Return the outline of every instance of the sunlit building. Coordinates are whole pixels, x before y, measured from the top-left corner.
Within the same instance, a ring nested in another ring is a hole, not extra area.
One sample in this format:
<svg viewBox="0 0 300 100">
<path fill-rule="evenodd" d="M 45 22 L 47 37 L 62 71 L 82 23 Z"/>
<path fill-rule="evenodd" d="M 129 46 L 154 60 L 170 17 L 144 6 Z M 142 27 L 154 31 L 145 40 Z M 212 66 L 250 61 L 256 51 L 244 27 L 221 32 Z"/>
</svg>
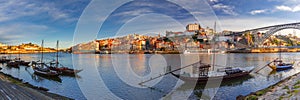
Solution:
<svg viewBox="0 0 300 100">
<path fill-rule="evenodd" d="M 200 24 L 194 23 L 196 24 L 189 24 L 186 26 L 186 30 L 190 32 L 198 31 L 202 29 L 201 28 Z"/>
</svg>

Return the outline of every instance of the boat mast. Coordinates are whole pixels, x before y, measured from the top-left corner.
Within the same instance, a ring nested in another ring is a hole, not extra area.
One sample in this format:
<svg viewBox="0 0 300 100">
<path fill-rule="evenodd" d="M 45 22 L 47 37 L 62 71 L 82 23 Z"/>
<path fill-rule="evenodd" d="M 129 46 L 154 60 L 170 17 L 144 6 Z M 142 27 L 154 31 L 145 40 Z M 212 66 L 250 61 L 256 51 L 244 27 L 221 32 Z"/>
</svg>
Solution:
<svg viewBox="0 0 300 100">
<path fill-rule="evenodd" d="M 214 29 L 213 42 L 214 43 L 213 47 L 214 45 L 213 50 L 213 63 L 212 70 L 214 70 L 216 57 L 215 52 L 216 50 L 215 49 L 216 39 L 215 34 L 216 36 L 216 21 L 214 24 Z"/>
<path fill-rule="evenodd" d="M 41 52 L 42 50 L 41 55 L 41 63 L 43 68 L 43 52 L 44 44 L 44 40 L 42 40 L 42 45 L 40 46 L 42 46 L 41 50 L 42 48 Z"/>
<path fill-rule="evenodd" d="M 58 53 L 59 49 L 58 51 L 59 43 L 59 41 L 57 39 L 56 52 L 56 67 L 58 67 L 58 62 L 59 64 L 58 59 Z"/>
<path fill-rule="evenodd" d="M 281 40 L 279 38 L 279 60 L 281 60 L 281 55 L 282 57 L 281 52 Z M 281 33 L 279 31 L 279 36 L 281 36 Z"/>
<path fill-rule="evenodd" d="M 11 58 L 12 56 L 10 55 L 12 54 L 8 52 L 9 54 L 9 60 L 13 60 Z M 10 49 L 12 46 L 9 46 Z"/>
<path fill-rule="evenodd" d="M 20 55 L 20 44 L 18 47 L 18 60 L 21 60 Z"/>
</svg>

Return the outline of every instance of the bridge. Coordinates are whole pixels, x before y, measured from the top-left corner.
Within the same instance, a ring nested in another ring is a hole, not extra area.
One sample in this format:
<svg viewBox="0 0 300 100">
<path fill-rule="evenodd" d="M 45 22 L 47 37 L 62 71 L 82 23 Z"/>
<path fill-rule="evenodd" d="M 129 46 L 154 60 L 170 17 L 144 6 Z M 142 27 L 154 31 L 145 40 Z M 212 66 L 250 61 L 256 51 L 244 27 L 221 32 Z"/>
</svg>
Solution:
<svg viewBox="0 0 300 100">
<path fill-rule="evenodd" d="M 228 36 L 239 36 L 247 34 L 249 34 L 253 36 L 253 40 L 254 44 L 253 42 L 254 47 L 257 47 L 262 46 L 262 45 L 264 42 L 265 41 L 271 36 L 277 32 L 285 29 L 296 29 L 300 30 L 300 22 L 296 22 L 298 23 L 293 23 L 277 25 L 270 26 L 259 28 L 247 30 L 240 32 L 235 32 L 231 34 L 227 35 Z M 266 33 L 259 33 L 263 31 Z"/>
</svg>

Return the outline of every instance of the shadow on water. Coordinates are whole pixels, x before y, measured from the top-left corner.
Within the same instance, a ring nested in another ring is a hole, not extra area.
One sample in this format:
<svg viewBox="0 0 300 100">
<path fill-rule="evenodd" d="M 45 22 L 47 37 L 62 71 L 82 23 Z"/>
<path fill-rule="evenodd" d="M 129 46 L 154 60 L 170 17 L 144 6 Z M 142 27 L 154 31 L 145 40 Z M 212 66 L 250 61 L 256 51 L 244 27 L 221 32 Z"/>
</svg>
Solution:
<svg viewBox="0 0 300 100">
<path fill-rule="evenodd" d="M 271 80 L 271 78 L 275 80 L 282 80 L 283 78 L 283 74 L 286 73 L 290 72 L 292 70 L 296 70 L 294 69 L 288 69 L 286 70 L 282 70 L 278 71 L 274 70 L 270 71 L 268 75 L 267 76 L 267 80 Z"/>
<path fill-rule="evenodd" d="M 226 86 L 233 86 L 231 87 L 237 86 L 242 84 L 246 81 L 247 81 L 252 78 L 254 77 L 252 76 L 245 76 L 247 77 L 236 78 L 238 79 L 233 79 L 229 81 L 222 81 L 221 85 L 219 86 L 211 84 L 207 84 L 202 82 L 200 84 L 200 82 L 195 84 L 195 83 L 190 82 L 186 82 L 177 89 L 180 90 L 191 89 L 198 90 L 202 90 L 206 88 L 214 88 Z"/>
<path fill-rule="evenodd" d="M 62 83 L 62 79 L 59 77 L 49 77 L 41 76 L 33 74 L 32 77 L 32 79 L 38 82 L 40 82 L 44 80 L 45 79 L 57 82 Z"/>
<path fill-rule="evenodd" d="M 48 77 L 37 75 L 34 73 L 30 72 L 27 68 L 26 66 L 25 70 L 31 77 L 34 81 L 39 82 L 40 82 L 46 79 L 49 80 L 54 81 L 60 83 L 62 83 L 62 79 L 59 77 Z"/>
<path fill-rule="evenodd" d="M 199 99 L 201 96 L 201 99 L 209 100 L 212 99 L 209 95 L 210 94 L 205 94 L 207 93 L 203 91 L 209 90 L 207 91 L 216 91 L 215 89 L 219 87 L 233 87 L 241 85 L 245 82 L 249 81 L 250 79 L 254 78 L 254 77 L 250 75 L 250 76 L 243 77 L 230 80 L 231 81 L 225 81 L 224 79 L 220 85 L 216 84 L 207 84 L 202 82 L 196 83 L 190 82 L 186 82 L 180 86 L 177 90 L 182 91 L 186 91 L 193 90 L 193 94 L 195 95 L 192 95 L 188 98 L 193 99 L 193 98 L 195 99 Z"/>
</svg>

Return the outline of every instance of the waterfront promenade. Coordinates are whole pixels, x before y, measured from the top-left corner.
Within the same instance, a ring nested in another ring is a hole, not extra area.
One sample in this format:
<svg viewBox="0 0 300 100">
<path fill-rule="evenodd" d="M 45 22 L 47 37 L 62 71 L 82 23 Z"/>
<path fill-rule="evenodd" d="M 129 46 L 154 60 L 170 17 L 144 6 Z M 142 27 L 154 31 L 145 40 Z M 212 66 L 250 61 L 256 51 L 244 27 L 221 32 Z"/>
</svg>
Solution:
<svg viewBox="0 0 300 100">
<path fill-rule="evenodd" d="M 19 82 L 19 81 L 12 78 L 8 76 L 3 75 L 5 74 L 0 74 L 0 96 L 1 100 L 53 100 L 58 99 L 63 100 L 67 100 L 70 98 L 63 97 L 55 94 L 49 93 L 45 91 L 36 89 L 31 89 L 33 88 L 28 87 L 24 84 Z"/>
<path fill-rule="evenodd" d="M 0 80 L 0 98 L 3 100 L 28 100 L 32 99 L 45 100 L 52 100 L 52 98 L 45 95 L 37 91 L 26 87 L 22 87 L 14 84 L 12 83 L 10 83 Z"/>
</svg>

